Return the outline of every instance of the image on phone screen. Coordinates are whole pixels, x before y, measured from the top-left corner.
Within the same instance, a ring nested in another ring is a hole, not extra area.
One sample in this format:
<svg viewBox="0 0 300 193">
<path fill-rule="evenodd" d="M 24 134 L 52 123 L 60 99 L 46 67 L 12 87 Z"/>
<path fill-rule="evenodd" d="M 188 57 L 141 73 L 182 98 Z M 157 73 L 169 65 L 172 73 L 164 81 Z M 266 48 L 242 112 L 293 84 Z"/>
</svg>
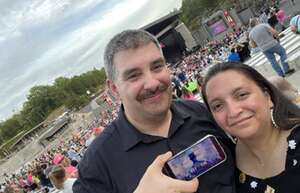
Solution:
<svg viewBox="0 0 300 193">
<path fill-rule="evenodd" d="M 207 135 L 207 136 L 198 141 L 186 149 L 180 152 L 174 156 L 167 162 L 166 167 L 167 173 L 174 177 L 178 179 L 185 180 L 190 180 L 203 174 L 226 160 L 226 155 L 223 149 L 220 144 L 215 137 L 211 135 Z"/>
</svg>

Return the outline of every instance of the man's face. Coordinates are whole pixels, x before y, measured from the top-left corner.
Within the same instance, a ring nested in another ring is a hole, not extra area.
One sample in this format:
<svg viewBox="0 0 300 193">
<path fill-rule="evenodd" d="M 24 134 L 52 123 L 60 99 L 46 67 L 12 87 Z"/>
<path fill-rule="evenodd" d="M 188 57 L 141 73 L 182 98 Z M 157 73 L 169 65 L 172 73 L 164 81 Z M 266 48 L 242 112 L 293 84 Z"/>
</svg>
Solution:
<svg viewBox="0 0 300 193">
<path fill-rule="evenodd" d="M 115 81 L 109 81 L 109 86 L 120 98 L 123 104 L 125 111 L 127 117 L 135 120 L 139 120 L 152 117 L 163 116 L 168 112 L 171 101 L 171 86 L 170 75 L 162 54 L 155 44 L 151 42 L 138 48 L 121 51 L 116 54 L 113 61 L 116 72 Z"/>
</svg>

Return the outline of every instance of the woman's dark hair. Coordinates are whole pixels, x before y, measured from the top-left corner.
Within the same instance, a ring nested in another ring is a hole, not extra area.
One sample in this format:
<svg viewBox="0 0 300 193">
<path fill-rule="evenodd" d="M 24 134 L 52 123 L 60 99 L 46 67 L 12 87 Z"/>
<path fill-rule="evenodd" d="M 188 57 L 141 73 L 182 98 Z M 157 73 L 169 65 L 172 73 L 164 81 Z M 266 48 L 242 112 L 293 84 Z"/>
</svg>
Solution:
<svg viewBox="0 0 300 193">
<path fill-rule="evenodd" d="M 203 99 L 205 103 L 210 110 L 207 100 L 206 87 L 209 80 L 218 74 L 230 70 L 237 71 L 256 83 L 262 90 L 268 92 L 274 105 L 273 109 L 273 113 L 274 119 L 279 128 L 284 129 L 290 129 L 296 125 L 296 124 L 300 124 L 300 108 L 286 97 L 262 75 L 257 71 L 253 68 L 247 65 L 243 64 L 239 62 L 226 62 L 224 63 L 220 63 L 215 65 L 210 68 L 205 77 L 202 87 L 202 93 Z"/>
</svg>

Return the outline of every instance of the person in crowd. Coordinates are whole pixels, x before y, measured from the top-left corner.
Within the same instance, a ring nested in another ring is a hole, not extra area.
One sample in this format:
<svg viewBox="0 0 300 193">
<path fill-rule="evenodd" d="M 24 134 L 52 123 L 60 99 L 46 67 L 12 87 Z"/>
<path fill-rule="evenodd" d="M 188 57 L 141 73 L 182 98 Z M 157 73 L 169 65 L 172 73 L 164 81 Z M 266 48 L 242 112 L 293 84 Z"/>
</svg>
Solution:
<svg viewBox="0 0 300 193">
<path fill-rule="evenodd" d="M 199 74 L 196 76 L 197 83 L 198 85 L 198 90 L 201 91 L 201 87 L 203 80 L 203 76 Z"/>
<path fill-rule="evenodd" d="M 278 21 L 281 26 L 282 30 L 281 28 L 282 31 L 286 29 L 286 22 L 288 19 L 288 18 L 284 10 L 279 8 L 277 8 L 276 12 L 276 16 Z"/>
<path fill-rule="evenodd" d="M 75 178 L 77 177 L 77 168 L 71 165 L 71 160 L 65 156 L 64 157 L 60 163 L 60 165 L 62 165 L 64 167 L 65 171 L 66 172 L 68 176 Z"/>
<path fill-rule="evenodd" d="M 291 31 L 297 34 L 300 34 L 300 14 L 297 15 L 291 18 L 290 23 L 290 27 Z"/>
<path fill-rule="evenodd" d="M 294 87 L 285 79 L 279 76 L 273 76 L 267 79 L 279 90 L 287 97 L 290 101 L 295 102 L 295 103 L 300 105 L 300 96 L 298 90 Z"/>
<path fill-rule="evenodd" d="M 176 99 L 181 98 L 182 94 L 182 92 L 180 88 L 179 89 L 173 81 L 172 84 L 172 99 Z"/>
<path fill-rule="evenodd" d="M 184 87 L 193 94 L 197 94 L 199 92 L 198 89 L 198 84 L 197 80 L 192 77 L 191 77 L 186 81 L 186 85 L 185 83 Z"/>
<path fill-rule="evenodd" d="M 70 178 L 67 174 L 64 167 L 61 165 L 55 165 L 52 169 L 49 175 L 49 177 L 52 183 L 56 189 L 61 190 L 62 193 L 73 193 L 72 188 L 73 185 L 76 179 L 77 178 Z"/>
<path fill-rule="evenodd" d="M 240 61 L 240 57 L 238 53 L 237 53 L 235 48 L 233 47 L 232 47 L 230 52 L 228 56 L 228 61 L 232 62 L 236 62 Z"/>
<path fill-rule="evenodd" d="M 55 153 L 53 156 L 53 160 L 52 161 L 53 165 L 57 165 L 61 163 L 61 162 L 64 158 L 64 155 L 63 155 L 59 152 Z"/>
<path fill-rule="evenodd" d="M 36 174 L 36 172 L 32 170 L 29 170 L 27 174 L 27 180 L 30 190 L 32 191 L 36 190 L 39 186 L 40 181 Z"/>
<path fill-rule="evenodd" d="M 249 49 L 249 45 L 248 41 L 243 41 L 245 42 L 237 43 L 236 46 L 237 53 L 238 53 L 240 58 L 240 62 L 244 62 L 245 61 L 249 58 L 250 58 L 250 53 L 251 53 Z"/>
<path fill-rule="evenodd" d="M 187 100 L 196 100 L 196 99 L 191 91 L 189 91 L 186 87 L 182 87 L 182 94 L 181 98 Z"/>
<path fill-rule="evenodd" d="M 185 72 L 182 71 L 178 73 L 178 77 L 181 82 L 185 82 L 187 78 L 186 79 L 186 75 Z"/>
<path fill-rule="evenodd" d="M 37 177 L 39 178 L 41 186 L 43 187 L 45 186 L 49 187 L 53 187 L 50 181 L 50 180 L 46 174 L 45 171 L 47 168 L 47 164 L 43 164 L 39 165 L 36 169 L 37 173 Z"/>
<path fill-rule="evenodd" d="M 133 193 L 161 192 L 168 193 L 172 192 L 231 193 L 235 193 L 234 176 L 234 165 L 229 146 L 233 144 L 228 138 L 216 125 L 202 104 L 193 101 L 171 100 L 171 78 L 159 43 L 153 35 L 143 30 L 126 30 L 114 36 L 106 47 L 104 57 L 104 64 L 108 79 L 107 84 L 114 95 L 118 96 L 122 102 L 121 108 L 118 116 L 89 147 L 78 166 L 79 176 L 73 187 L 74 193 L 90 193 L 94 192 L 103 193 L 113 192 L 118 193 Z M 162 169 L 165 163 L 170 157 L 188 147 L 209 133 L 216 136 L 221 142 L 227 154 L 226 162 L 200 177 L 200 186 L 197 178 L 190 181 L 183 181 L 171 178 L 162 173 Z"/>
<path fill-rule="evenodd" d="M 72 161 L 73 160 L 79 161 L 81 158 L 81 157 L 78 152 L 75 148 L 76 147 L 71 146 L 69 150 L 68 149 L 67 154 L 68 158 Z"/>
<path fill-rule="evenodd" d="M 259 73 L 250 66 L 239 63 L 221 63 L 212 67 L 207 74 L 202 88 L 203 98 L 214 118 L 222 129 L 236 138 L 236 146 L 235 150 L 237 171 L 236 170 L 237 192 L 248 193 L 252 192 L 261 193 L 271 192 L 282 193 L 298 193 L 300 189 L 299 179 L 300 175 L 300 109 Z"/>
<path fill-rule="evenodd" d="M 285 50 L 280 44 L 274 37 L 278 37 L 279 33 L 273 28 L 265 24 L 260 24 L 257 19 L 258 18 L 253 18 L 249 21 L 251 29 L 252 28 L 249 34 L 250 44 L 251 47 L 256 48 L 254 47 L 259 47 L 267 58 L 278 75 L 284 77 L 289 74 L 294 73 L 295 69 L 290 68 L 288 63 L 287 62 L 287 55 Z M 279 54 L 281 62 L 283 68 L 282 70 L 276 59 L 275 54 Z"/>
<path fill-rule="evenodd" d="M 268 24 L 273 28 L 275 28 L 278 23 L 278 20 L 276 14 L 276 8 L 271 8 L 269 9 L 268 18 Z"/>
</svg>

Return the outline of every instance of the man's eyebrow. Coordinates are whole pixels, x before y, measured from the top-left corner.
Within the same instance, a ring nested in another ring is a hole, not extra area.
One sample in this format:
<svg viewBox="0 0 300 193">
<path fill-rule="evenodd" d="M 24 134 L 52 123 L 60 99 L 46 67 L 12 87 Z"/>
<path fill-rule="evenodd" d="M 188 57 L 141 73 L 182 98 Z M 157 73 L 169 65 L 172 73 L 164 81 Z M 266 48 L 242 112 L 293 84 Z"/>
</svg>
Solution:
<svg viewBox="0 0 300 193">
<path fill-rule="evenodd" d="M 123 78 L 126 78 L 131 74 L 135 72 L 139 71 L 139 68 L 133 68 L 125 70 L 123 74 L 122 75 Z"/>
<path fill-rule="evenodd" d="M 133 73 L 136 72 L 140 71 L 141 70 L 137 67 L 133 68 L 131 68 L 124 71 L 122 75 L 122 78 L 125 79 Z M 150 65 L 153 65 L 161 63 L 165 63 L 165 59 L 161 57 L 159 58 L 158 58 L 152 61 Z"/>
<path fill-rule="evenodd" d="M 165 63 L 165 59 L 161 57 L 151 62 L 151 64 L 154 64 Z"/>
</svg>

